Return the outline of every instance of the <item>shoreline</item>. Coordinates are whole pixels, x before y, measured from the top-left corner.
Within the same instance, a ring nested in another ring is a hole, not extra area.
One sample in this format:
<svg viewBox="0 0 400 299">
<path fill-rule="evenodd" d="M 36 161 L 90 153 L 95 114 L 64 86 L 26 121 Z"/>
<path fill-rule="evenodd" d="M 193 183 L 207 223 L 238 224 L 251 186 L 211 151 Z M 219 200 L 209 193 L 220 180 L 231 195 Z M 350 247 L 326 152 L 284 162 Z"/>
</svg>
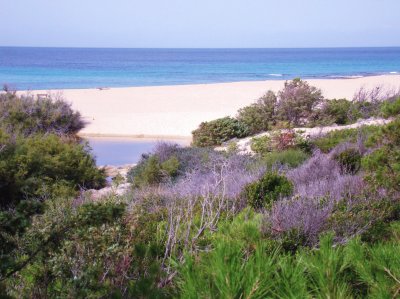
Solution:
<svg viewBox="0 0 400 299">
<path fill-rule="evenodd" d="M 78 137 L 88 141 L 101 141 L 110 142 L 135 143 L 158 142 L 171 142 L 179 144 L 185 146 L 190 146 L 192 141 L 192 137 L 186 136 L 175 136 L 153 135 L 132 135 L 110 134 L 85 134 L 77 133 Z"/>
<path fill-rule="evenodd" d="M 41 93 L 52 92 L 54 93 L 75 90 L 77 91 L 90 90 L 96 90 L 103 91 L 119 89 L 144 88 L 155 88 L 183 86 L 199 86 L 221 84 L 251 83 L 257 82 L 261 82 L 290 81 L 296 78 L 300 78 L 304 81 L 333 80 L 348 80 L 361 79 L 375 77 L 377 78 L 382 77 L 400 76 L 400 72 L 387 72 L 385 73 L 375 73 L 359 75 L 338 75 L 315 77 L 299 77 L 289 78 L 283 79 L 281 74 L 275 77 L 262 80 L 248 80 L 232 81 L 210 82 L 186 83 L 168 84 L 146 85 L 113 86 L 109 86 L 83 87 L 72 87 L 41 89 L 16 89 L 16 93 L 36 93 L 43 92 Z"/>
<path fill-rule="evenodd" d="M 79 89 L 47 90 L 26 91 L 32 94 L 50 93 L 62 96 L 66 101 L 71 103 L 73 109 L 79 111 L 88 124 L 79 134 L 83 138 L 100 137 L 144 140 L 171 139 L 190 140 L 192 131 L 202 122 L 226 116 L 234 116 L 238 109 L 250 104 L 269 90 L 276 92 L 282 88 L 287 80 L 266 80 L 262 81 L 244 81 L 228 83 L 215 83 L 155 86 Z M 377 76 L 368 76 L 359 78 L 325 79 L 303 79 L 321 89 L 324 96 L 329 99 L 336 98 L 344 98 L 351 99 L 361 87 L 372 88 L 378 86 L 382 86 L 388 89 L 400 89 L 400 74 L 392 74 Z"/>
</svg>

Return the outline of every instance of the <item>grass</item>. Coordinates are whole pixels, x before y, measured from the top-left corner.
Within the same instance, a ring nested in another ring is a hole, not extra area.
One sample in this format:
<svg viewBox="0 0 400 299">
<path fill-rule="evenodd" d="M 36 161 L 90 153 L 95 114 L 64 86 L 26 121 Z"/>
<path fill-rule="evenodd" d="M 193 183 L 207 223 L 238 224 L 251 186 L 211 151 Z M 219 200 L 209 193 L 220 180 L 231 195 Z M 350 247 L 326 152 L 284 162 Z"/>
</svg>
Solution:
<svg viewBox="0 0 400 299">
<path fill-rule="evenodd" d="M 263 158 L 268 168 L 270 168 L 279 165 L 284 165 L 288 166 L 292 168 L 296 167 L 300 165 L 306 160 L 310 157 L 309 156 L 308 154 L 301 150 L 295 149 L 288 149 L 290 150 L 285 150 L 280 152 L 276 151 L 277 152 L 272 152 L 265 154 Z"/>
<path fill-rule="evenodd" d="M 357 129 L 353 129 L 339 130 L 333 131 L 322 137 L 311 140 L 311 144 L 325 153 L 329 152 L 331 150 L 336 146 L 342 143 L 347 142 L 356 142 L 359 137 L 361 137 L 367 141 L 367 145 L 374 142 L 368 142 L 369 137 L 377 134 L 382 128 L 378 126 L 364 126 Z"/>
<path fill-rule="evenodd" d="M 262 238 L 256 239 L 257 235 L 253 233 L 253 240 L 248 239 L 244 242 L 241 238 L 244 227 L 256 229 L 257 223 L 257 215 L 241 217 L 241 223 L 233 219 L 232 226 L 227 233 L 226 228 L 214 238 L 214 250 L 201 253 L 196 256 L 186 255 L 185 263 L 181 266 L 178 286 L 181 298 L 352 298 L 356 297 L 369 298 L 397 298 L 400 292 L 400 259 L 398 255 L 400 248 L 398 240 L 400 225 L 393 225 L 392 234 L 394 238 L 389 242 L 370 245 L 362 242 L 358 239 L 352 240 L 348 244 L 333 246 L 334 235 L 330 234 L 322 236 L 319 247 L 314 249 L 305 248 L 293 255 L 282 252 L 278 246 L 271 246 L 268 240 Z M 234 239 L 233 235 L 236 230 L 240 233 Z"/>
</svg>

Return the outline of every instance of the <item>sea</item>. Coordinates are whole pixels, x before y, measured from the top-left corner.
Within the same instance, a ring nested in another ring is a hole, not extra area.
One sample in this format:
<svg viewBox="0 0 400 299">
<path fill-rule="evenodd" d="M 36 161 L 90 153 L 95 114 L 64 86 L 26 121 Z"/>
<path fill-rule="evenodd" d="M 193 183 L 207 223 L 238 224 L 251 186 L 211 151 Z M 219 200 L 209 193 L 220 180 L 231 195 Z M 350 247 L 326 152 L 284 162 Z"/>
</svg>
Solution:
<svg viewBox="0 0 400 299">
<path fill-rule="evenodd" d="M 292 79 L 298 77 L 305 79 L 312 78 L 348 78 L 387 74 L 400 74 L 400 47 L 376 48 L 330 48 L 296 49 L 134 49 L 88 48 L 42 48 L 20 47 L 0 47 L 0 85 L 7 85 L 13 90 L 36 90 L 141 86 L 193 84 L 244 81 Z M 153 141 L 88 138 L 88 140 L 98 165 L 119 165 L 137 163 L 143 153 L 151 151 L 158 141 Z"/>
<path fill-rule="evenodd" d="M 268 49 L 149 49 L 107 48 L 44 48 L 22 47 L 0 47 L 0 85 L 8 84 L 12 89 L 20 90 L 89 88 L 168 85 L 211 83 L 245 81 L 290 79 L 298 77 L 303 78 L 345 78 L 400 73 L 400 47 L 372 48 L 330 48 Z"/>
</svg>

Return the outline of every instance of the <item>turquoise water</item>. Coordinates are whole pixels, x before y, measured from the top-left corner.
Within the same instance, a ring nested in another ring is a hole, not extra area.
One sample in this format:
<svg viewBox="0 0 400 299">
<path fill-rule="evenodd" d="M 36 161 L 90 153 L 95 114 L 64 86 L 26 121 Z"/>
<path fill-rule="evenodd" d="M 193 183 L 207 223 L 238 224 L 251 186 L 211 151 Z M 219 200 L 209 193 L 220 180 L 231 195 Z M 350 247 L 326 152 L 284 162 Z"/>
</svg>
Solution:
<svg viewBox="0 0 400 299">
<path fill-rule="evenodd" d="M 42 48 L 0 47 L 0 84 L 8 84 L 13 88 L 21 90 L 30 89 L 51 89 L 138 86 L 168 85 L 244 81 L 274 79 L 290 79 L 295 77 L 310 78 L 330 78 L 400 73 L 400 48 L 341 48 L 307 49 L 116 49 L 72 48 Z"/>
</svg>

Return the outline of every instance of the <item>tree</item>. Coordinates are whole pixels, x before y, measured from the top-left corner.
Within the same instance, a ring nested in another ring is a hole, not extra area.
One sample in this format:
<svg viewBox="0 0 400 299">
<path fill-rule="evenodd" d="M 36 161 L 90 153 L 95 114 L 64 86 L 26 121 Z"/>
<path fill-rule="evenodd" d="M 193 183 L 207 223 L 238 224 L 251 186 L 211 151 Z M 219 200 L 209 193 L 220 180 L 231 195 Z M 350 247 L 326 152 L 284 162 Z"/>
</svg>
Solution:
<svg viewBox="0 0 400 299">
<path fill-rule="evenodd" d="M 245 107 L 239 110 L 238 113 L 237 119 L 246 125 L 249 129 L 250 134 L 255 134 L 263 131 L 267 131 L 270 127 L 270 126 L 275 124 L 275 113 L 277 98 L 273 91 L 268 91 L 268 92 L 251 105 Z"/>
<path fill-rule="evenodd" d="M 308 117 L 310 117 L 314 109 L 320 104 L 323 99 L 323 97 L 320 89 L 310 85 L 306 82 L 299 79 L 295 79 L 289 82 L 285 82 L 284 88 L 278 94 L 278 99 L 277 112 L 281 120 L 288 121 L 290 125 L 302 125 Z"/>
</svg>

